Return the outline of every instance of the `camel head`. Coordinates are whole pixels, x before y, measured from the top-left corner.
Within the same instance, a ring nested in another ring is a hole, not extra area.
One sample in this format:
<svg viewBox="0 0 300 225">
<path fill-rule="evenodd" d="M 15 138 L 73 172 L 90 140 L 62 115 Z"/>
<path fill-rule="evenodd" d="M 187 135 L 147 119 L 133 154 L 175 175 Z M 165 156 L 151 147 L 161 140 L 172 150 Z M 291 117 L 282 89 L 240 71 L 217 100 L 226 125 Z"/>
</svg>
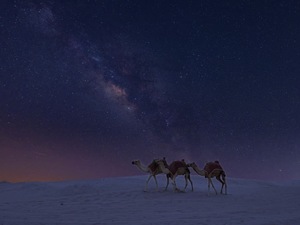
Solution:
<svg viewBox="0 0 300 225">
<path fill-rule="evenodd" d="M 136 160 L 132 161 L 132 164 L 135 165 L 140 164 L 140 160 Z"/>
</svg>

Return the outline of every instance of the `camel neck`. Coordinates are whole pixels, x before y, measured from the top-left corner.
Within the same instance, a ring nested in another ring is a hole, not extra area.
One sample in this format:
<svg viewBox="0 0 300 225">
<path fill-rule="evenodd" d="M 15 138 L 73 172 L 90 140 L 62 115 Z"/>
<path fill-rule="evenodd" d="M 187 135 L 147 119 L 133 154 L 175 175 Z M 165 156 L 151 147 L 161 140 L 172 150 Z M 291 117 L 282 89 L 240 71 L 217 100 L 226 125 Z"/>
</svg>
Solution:
<svg viewBox="0 0 300 225">
<path fill-rule="evenodd" d="M 196 166 L 191 167 L 193 168 L 196 173 L 202 176 L 205 176 L 206 174 L 205 170 L 202 170 Z"/>
<path fill-rule="evenodd" d="M 136 165 L 141 171 L 145 172 L 149 172 L 149 168 L 141 163 L 141 162 L 137 163 Z"/>
</svg>

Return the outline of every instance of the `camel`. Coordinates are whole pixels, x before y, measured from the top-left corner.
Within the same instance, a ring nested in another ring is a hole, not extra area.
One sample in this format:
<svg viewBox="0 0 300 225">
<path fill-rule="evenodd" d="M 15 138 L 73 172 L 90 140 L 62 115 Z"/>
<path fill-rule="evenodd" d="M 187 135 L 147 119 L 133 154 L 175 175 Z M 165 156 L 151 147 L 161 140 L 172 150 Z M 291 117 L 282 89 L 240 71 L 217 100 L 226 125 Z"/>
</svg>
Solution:
<svg viewBox="0 0 300 225">
<path fill-rule="evenodd" d="M 169 166 L 166 162 L 164 158 L 163 160 L 158 160 L 156 161 L 159 166 L 161 171 L 167 175 L 167 185 L 165 189 L 166 190 L 167 190 L 169 182 L 169 178 L 171 178 L 173 182 L 174 190 L 177 191 L 181 191 L 177 188 L 175 180 L 178 175 L 184 175 L 186 184 L 185 185 L 184 192 L 186 189 L 188 184 L 188 180 L 189 180 L 191 184 L 192 190 L 193 192 L 193 184 L 190 178 L 190 171 L 187 166 L 187 165 L 184 160 L 178 161 L 173 161 Z"/>
<path fill-rule="evenodd" d="M 151 178 L 153 177 L 155 181 L 156 185 L 156 189 L 158 192 L 158 185 L 156 177 L 156 175 L 161 174 L 162 172 L 159 166 L 156 161 L 158 160 L 154 160 L 147 166 L 143 165 L 140 160 L 135 160 L 131 162 L 133 163 L 132 164 L 137 166 L 140 170 L 144 172 L 149 173 L 149 176 L 146 182 L 145 186 L 144 191 L 147 191 L 148 189 L 148 184 Z M 168 182 L 169 183 L 167 179 L 167 184 L 168 186 Z M 162 159 L 165 160 L 165 158 Z"/>
<path fill-rule="evenodd" d="M 210 192 L 210 185 L 212 186 L 215 191 L 216 195 L 217 193 L 217 192 L 213 184 L 212 179 L 214 176 L 220 182 L 221 182 L 222 185 L 220 193 L 223 194 L 223 188 L 225 185 L 225 194 L 227 194 L 227 187 L 226 178 L 225 180 L 226 175 L 225 172 L 221 166 L 218 161 L 213 161 L 215 162 L 210 162 L 206 163 L 204 168 L 203 170 L 198 167 L 194 162 L 186 165 L 189 167 L 192 167 L 196 173 L 208 179 L 208 195 Z"/>
</svg>

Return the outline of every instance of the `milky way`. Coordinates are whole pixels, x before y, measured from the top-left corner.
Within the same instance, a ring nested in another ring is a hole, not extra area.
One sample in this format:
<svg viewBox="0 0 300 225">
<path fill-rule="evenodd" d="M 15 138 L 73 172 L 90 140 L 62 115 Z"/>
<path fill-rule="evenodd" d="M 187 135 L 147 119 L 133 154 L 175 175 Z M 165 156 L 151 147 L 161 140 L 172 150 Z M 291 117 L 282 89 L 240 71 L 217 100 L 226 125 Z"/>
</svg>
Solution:
<svg viewBox="0 0 300 225">
<path fill-rule="evenodd" d="M 183 158 L 203 165 L 206 161 L 218 159 L 227 170 L 230 176 L 260 179 L 298 179 L 300 127 L 299 58 L 299 5 L 297 1 L 269 3 L 265 1 L 254 3 L 250 1 L 242 2 L 176 2 L 106 1 L 73 2 L 47 1 L 3 1 L 1 5 L 1 30 L 0 127 L 0 180 L 49 180 L 95 178 L 107 176 L 119 176 L 140 174 L 130 163 L 132 159 L 141 159 L 147 164 L 154 158 L 166 156 L 169 161 Z"/>
</svg>

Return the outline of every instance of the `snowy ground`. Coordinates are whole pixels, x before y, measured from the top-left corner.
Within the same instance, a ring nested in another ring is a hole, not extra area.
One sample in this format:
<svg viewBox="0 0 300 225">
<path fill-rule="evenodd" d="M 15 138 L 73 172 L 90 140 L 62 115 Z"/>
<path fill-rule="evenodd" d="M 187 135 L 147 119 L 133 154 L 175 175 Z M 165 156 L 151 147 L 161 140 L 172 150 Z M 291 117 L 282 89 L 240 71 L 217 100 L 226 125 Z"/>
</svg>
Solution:
<svg viewBox="0 0 300 225">
<path fill-rule="evenodd" d="M 196 175 L 192 177 L 195 189 L 192 193 L 189 185 L 186 193 L 179 193 L 173 192 L 171 186 L 167 192 L 163 191 L 166 181 L 164 176 L 160 175 L 158 179 L 160 190 L 156 193 L 153 179 L 149 182 L 149 192 L 143 192 L 146 176 L 101 179 L 94 181 L 81 181 L 38 183 L 0 183 L 0 225 L 92 225 L 127 224 L 133 225 L 156 224 L 165 224 L 180 225 L 184 224 L 231 225 L 241 224 L 282 225 L 295 225 L 300 224 L 300 181 L 278 183 L 236 179 L 228 179 L 228 195 L 207 195 L 207 183 L 205 178 Z M 178 177 L 178 186 L 183 188 L 183 177 Z M 214 180 L 216 188 L 220 188 L 219 184 Z"/>
</svg>

